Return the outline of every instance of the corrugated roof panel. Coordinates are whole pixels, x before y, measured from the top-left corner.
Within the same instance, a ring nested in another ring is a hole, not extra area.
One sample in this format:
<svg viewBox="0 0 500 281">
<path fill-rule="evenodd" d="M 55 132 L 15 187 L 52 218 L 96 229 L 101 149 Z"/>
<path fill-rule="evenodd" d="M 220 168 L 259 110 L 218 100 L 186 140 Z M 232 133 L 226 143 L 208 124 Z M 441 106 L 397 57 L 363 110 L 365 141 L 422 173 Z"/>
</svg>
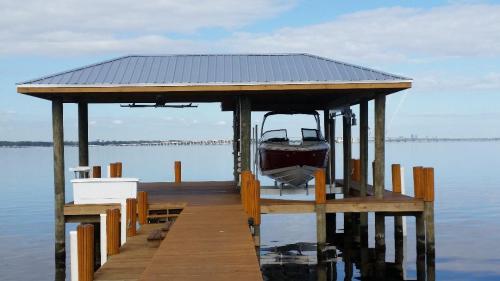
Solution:
<svg viewBox="0 0 500 281">
<path fill-rule="evenodd" d="M 410 79 L 396 75 L 307 54 L 274 54 L 222 55 L 173 55 L 151 56 L 127 56 L 29 81 L 21 84 L 89 85 L 94 84 L 98 85 L 107 84 L 167 84 L 202 84 L 225 83 L 229 84 L 262 83 L 328 83 L 378 81 L 384 82 L 391 81 L 406 81 Z"/>
</svg>

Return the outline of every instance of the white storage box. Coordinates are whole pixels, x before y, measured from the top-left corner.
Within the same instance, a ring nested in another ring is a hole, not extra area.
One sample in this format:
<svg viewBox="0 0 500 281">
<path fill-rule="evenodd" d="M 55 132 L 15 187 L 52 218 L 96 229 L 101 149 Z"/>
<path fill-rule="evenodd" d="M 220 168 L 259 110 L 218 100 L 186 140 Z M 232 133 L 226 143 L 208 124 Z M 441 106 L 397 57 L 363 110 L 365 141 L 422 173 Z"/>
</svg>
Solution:
<svg viewBox="0 0 500 281">
<path fill-rule="evenodd" d="M 135 178 L 88 178 L 86 179 L 77 179 L 71 180 L 73 187 L 73 196 L 74 204 L 90 204 L 113 203 L 123 203 L 128 198 L 136 198 L 137 194 L 137 186 L 139 179 Z"/>
</svg>

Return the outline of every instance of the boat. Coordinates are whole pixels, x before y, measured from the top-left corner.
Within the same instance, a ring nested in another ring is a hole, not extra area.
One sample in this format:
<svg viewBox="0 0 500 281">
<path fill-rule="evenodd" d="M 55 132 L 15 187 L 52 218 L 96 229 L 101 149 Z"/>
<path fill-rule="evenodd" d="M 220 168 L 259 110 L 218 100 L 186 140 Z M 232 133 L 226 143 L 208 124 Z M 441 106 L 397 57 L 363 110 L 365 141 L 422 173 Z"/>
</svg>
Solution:
<svg viewBox="0 0 500 281">
<path fill-rule="evenodd" d="M 311 180 L 316 169 L 326 167 L 328 154 L 330 146 L 321 133 L 320 126 L 319 116 L 316 111 L 298 112 L 282 112 L 275 111 L 265 113 L 261 128 L 261 135 L 258 146 L 258 153 L 260 170 L 262 175 L 270 177 L 283 187 L 285 185 L 291 187 L 307 187 L 307 183 Z M 286 115 L 304 114 L 314 116 L 316 123 L 316 128 L 301 128 L 301 140 L 289 140 L 286 129 L 276 129 L 265 131 L 265 122 L 268 117 L 276 115 Z"/>
</svg>

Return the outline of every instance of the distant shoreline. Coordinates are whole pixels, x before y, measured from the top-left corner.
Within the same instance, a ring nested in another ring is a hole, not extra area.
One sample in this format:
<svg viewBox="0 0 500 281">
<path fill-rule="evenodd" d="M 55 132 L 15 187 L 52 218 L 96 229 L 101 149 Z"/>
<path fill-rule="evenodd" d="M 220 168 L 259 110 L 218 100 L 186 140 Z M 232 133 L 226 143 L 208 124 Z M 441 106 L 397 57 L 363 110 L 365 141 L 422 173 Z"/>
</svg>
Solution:
<svg viewBox="0 0 500 281">
<path fill-rule="evenodd" d="M 175 145 L 179 146 L 196 145 L 229 145 L 234 142 L 231 140 L 168 140 L 164 141 L 158 140 L 121 141 L 103 141 L 100 140 L 88 142 L 90 146 L 170 146 Z M 500 141 L 500 137 L 490 138 L 406 138 L 402 137 L 392 138 L 386 138 L 386 142 L 415 142 L 419 143 L 442 142 L 496 142 Z M 52 142 L 42 141 L 0 141 L 0 147 L 11 147 L 15 148 L 26 147 L 52 147 Z M 65 141 L 65 146 L 78 146 L 78 142 L 74 141 Z M 342 138 L 336 138 L 335 143 L 342 143 Z M 360 140 L 354 137 L 353 142 L 355 143 Z M 371 143 L 374 139 L 370 139 Z"/>
</svg>

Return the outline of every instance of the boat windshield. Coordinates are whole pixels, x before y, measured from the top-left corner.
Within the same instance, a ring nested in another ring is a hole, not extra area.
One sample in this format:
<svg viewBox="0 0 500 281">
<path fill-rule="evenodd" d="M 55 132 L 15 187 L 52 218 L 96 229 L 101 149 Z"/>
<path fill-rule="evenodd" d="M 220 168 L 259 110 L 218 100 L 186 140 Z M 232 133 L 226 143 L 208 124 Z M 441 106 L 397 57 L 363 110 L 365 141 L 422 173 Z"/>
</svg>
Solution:
<svg viewBox="0 0 500 281">
<path fill-rule="evenodd" d="M 271 130 L 264 132 L 261 139 L 262 141 L 279 142 L 283 142 L 288 141 L 287 134 L 287 130 L 285 129 L 279 129 L 277 130 Z"/>
<path fill-rule="evenodd" d="M 302 140 L 305 141 L 319 141 L 321 140 L 321 136 L 319 131 L 315 129 L 302 128 L 301 130 L 302 132 Z"/>
</svg>

